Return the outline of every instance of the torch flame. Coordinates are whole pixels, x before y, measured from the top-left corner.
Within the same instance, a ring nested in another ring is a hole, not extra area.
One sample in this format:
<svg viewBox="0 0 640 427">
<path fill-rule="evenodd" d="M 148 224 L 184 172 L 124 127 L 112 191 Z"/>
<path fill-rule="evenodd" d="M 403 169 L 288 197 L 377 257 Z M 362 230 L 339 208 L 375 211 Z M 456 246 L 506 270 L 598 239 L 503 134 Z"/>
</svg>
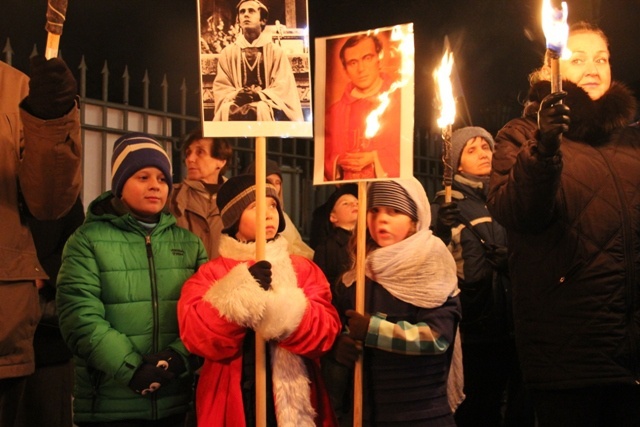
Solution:
<svg viewBox="0 0 640 427">
<path fill-rule="evenodd" d="M 546 46 L 557 55 L 565 58 L 570 54 L 566 48 L 569 29 L 567 22 L 568 11 L 567 2 L 561 2 L 562 9 L 557 9 L 551 4 L 551 0 L 543 0 L 542 11 L 542 24 L 543 30 L 546 40 Z"/>
<path fill-rule="evenodd" d="M 393 48 L 396 52 L 400 51 L 401 59 L 400 79 L 393 82 L 387 91 L 381 93 L 378 97 L 379 103 L 377 107 L 371 111 L 366 120 L 365 138 L 373 138 L 379 130 L 381 125 L 379 119 L 391 102 L 391 94 L 408 83 L 414 71 L 414 41 L 412 36 L 413 30 L 412 24 L 394 26 L 391 33 L 390 40 L 392 47 L 396 45 L 398 46 Z M 379 33 L 376 29 L 375 33 Z"/>
<path fill-rule="evenodd" d="M 437 120 L 438 127 L 443 128 L 453 124 L 455 120 L 456 110 L 455 102 L 452 85 L 450 77 L 453 66 L 453 53 L 446 50 L 442 58 L 440 67 L 435 70 L 433 75 L 438 89 L 438 97 L 440 104 L 440 116 Z"/>
</svg>

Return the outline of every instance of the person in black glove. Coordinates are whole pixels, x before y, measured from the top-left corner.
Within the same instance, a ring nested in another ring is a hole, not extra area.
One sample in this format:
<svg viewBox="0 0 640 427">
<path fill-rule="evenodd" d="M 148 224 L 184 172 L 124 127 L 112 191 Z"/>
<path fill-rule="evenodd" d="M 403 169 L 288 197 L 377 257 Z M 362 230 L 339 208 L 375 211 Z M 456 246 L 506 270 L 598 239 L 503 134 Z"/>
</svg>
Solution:
<svg viewBox="0 0 640 427">
<path fill-rule="evenodd" d="M 47 120 L 59 118 L 68 113 L 75 104 L 77 92 L 77 83 L 71 72 L 64 61 L 58 58 L 54 58 L 47 60 L 42 56 L 36 56 L 31 59 L 31 77 L 29 83 L 29 94 L 23 104 L 25 108 L 36 117 Z"/>
<path fill-rule="evenodd" d="M 441 192 L 431 211 L 436 212 L 433 232 L 444 240 L 457 261 L 462 315 L 460 326 L 462 341 L 465 390 L 466 397 L 455 413 L 457 425 L 461 427 L 477 425 L 477 419 L 485 420 L 487 425 L 503 425 L 503 400 L 508 384 L 521 384 L 520 373 L 507 367 L 517 365 L 511 328 L 512 322 L 509 288 L 507 237 L 503 226 L 493 219 L 486 206 L 493 155 L 494 141 L 492 135 L 481 127 L 467 127 L 456 130 L 452 135 L 452 156 L 454 173 L 452 185 L 453 202 L 445 203 Z M 554 116 L 556 111 L 562 113 L 564 108 L 558 104 L 541 114 L 545 123 L 563 123 L 561 114 L 559 118 Z M 513 399 L 514 394 L 507 394 L 507 411 L 520 407 Z M 552 139 L 557 139 L 558 133 L 564 130 L 559 124 L 547 134 Z M 559 101 L 561 95 L 550 100 L 550 104 Z"/>
<path fill-rule="evenodd" d="M 181 330 L 177 321 L 177 304 L 184 282 L 209 259 L 204 245 L 196 235 L 178 226 L 172 215 L 164 208 L 172 187 L 171 167 L 168 155 L 160 143 L 146 133 L 128 133 L 114 141 L 111 189 L 96 198 L 89 206 L 90 218 L 67 241 L 57 283 L 56 302 L 62 336 L 74 355 L 74 422 L 78 425 L 97 425 L 109 420 L 118 425 L 129 425 L 135 419 L 137 425 L 182 426 L 192 408 L 195 363 L 190 362 L 190 353 L 180 338 Z"/>
<path fill-rule="evenodd" d="M 183 342 L 193 353 L 204 358 L 196 399 L 198 425 L 207 426 L 255 425 L 256 415 L 255 401 L 256 383 L 256 336 L 267 342 L 265 409 L 267 425 L 335 425 L 335 417 L 324 382 L 320 378 L 320 357 L 329 351 L 340 329 L 339 316 L 331 301 L 329 284 L 319 267 L 303 257 L 291 254 L 288 249 L 289 242 L 281 234 L 286 224 L 276 185 L 264 183 L 266 209 L 263 223 L 256 220 L 257 190 L 255 174 L 242 174 L 230 178 L 220 187 L 216 200 L 223 226 L 219 241 L 219 256 L 206 264 L 184 283 L 178 305 L 178 319 Z M 264 258 L 256 260 L 258 226 L 265 229 Z M 229 377 L 231 381 L 219 381 Z"/>
<path fill-rule="evenodd" d="M 251 274 L 265 291 L 271 289 L 271 275 L 272 277 L 271 265 L 267 260 L 263 260 L 255 263 L 248 269 Z"/>
<path fill-rule="evenodd" d="M 570 119 L 570 107 L 560 102 L 567 96 L 567 92 L 557 92 L 549 95 L 544 98 L 540 104 L 538 115 L 539 141 L 537 147 L 538 151 L 542 156 L 549 157 L 556 154 L 560 146 L 561 134 L 569 131 Z"/>
</svg>

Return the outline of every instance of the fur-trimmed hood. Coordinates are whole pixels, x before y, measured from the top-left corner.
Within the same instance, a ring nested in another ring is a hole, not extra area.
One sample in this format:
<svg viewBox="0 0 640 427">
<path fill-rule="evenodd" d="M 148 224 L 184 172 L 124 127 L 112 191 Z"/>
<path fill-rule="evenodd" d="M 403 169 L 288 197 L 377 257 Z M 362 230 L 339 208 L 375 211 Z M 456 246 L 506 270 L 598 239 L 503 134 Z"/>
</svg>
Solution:
<svg viewBox="0 0 640 427">
<path fill-rule="evenodd" d="M 602 97 L 595 101 L 590 98 L 586 92 L 574 83 L 564 80 L 562 89 L 569 94 L 563 101 L 571 110 L 570 116 L 571 122 L 569 130 L 564 136 L 575 141 L 583 141 L 591 145 L 597 145 L 607 140 L 610 135 L 616 130 L 626 126 L 634 120 L 637 107 L 637 102 L 632 93 L 626 86 L 618 82 L 613 82 L 610 88 Z M 533 85 L 530 90 L 524 112 L 524 117 L 536 117 L 541 102 L 551 91 L 549 81 L 542 81 Z"/>
</svg>

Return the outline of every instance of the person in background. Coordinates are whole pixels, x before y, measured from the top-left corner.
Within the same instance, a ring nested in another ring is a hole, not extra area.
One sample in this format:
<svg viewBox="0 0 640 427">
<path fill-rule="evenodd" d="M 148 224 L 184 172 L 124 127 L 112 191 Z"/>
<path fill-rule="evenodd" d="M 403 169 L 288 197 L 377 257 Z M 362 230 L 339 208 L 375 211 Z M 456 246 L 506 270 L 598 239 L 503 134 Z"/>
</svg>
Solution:
<svg viewBox="0 0 640 427">
<path fill-rule="evenodd" d="M 320 243 L 314 253 L 313 261 L 322 269 L 333 290 L 343 273 L 347 271 L 351 265 L 349 242 L 357 222 L 358 210 L 357 185 L 352 183 L 340 187 L 327 199 L 327 210 L 325 220 L 331 227 L 331 231 L 321 244 Z"/>
<path fill-rule="evenodd" d="M 352 263 L 351 250 L 349 243 L 357 223 L 358 213 L 357 184 L 342 184 L 327 200 L 324 220 L 331 229 L 328 235 L 316 248 L 313 260 L 324 273 L 331 287 L 333 301 L 337 300 L 336 287 L 343 273 L 349 270 Z M 322 357 L 322 374 L 330 396 L 332 405 L 341 424 L 349 423 L 348 416 L 351 409 L 351 381 L 352 373 L 348 368 L 337 362 L 329 354 Z"/>
<path fill-rule="evenodd" d="M 205 358 L 196 398 L 197 417 L 200 425 L 211 427 L 255 425 L 255 332 L 267 341 L 267 390 L 266 394 L 267 426 L 336 426 L 336 421 L 320 376 L 319 358 L 330 349 L 340 328 L 339 317 L 331 302 L 330 288 L 321 270 L 313 263 L 303 257 L 289 254 L 286 241 L 278 234 L 286 227 L 280 201 L 274 185 L 266 184 L 266 234 L 265 259 L 256 261 L 256 184 L 253 175 L 240 175 L 231 178 L 222 185 L 217 200 L 224 226 L 220 242 L 220 257 L 207 263 L 185 283 L 178 305 L 181 338 L 189 350 Z"/>
<path fill-rule="evenodd" d="M 13 427 L 27 382 L 26 377 L 35 371 L 33 339 L 40 316 L 38 288 L 49 278 L 38 260 L 36 248 L 26 219 L 30 217 L 45 221 L 58 219 L 70 211 L 80 194 L 82 149 L 76 81 L 64 61 L 58 58 L 47 60 L 40 55 L 31 59 L 31 78 L 0 60 L 0 260 L 0 375 L 0 426 Z M 29 411 L 40 410 L 29 405 Z"/>
<path fill-rule="evenodd" d="M 364 315 L 355 311 L 355 296 L 356 264 L 342 278 L 342 284 L 336 289 L 340 298 L 338 305 L 347 331 L 336 339 L 333 352 L 337 361 L 349 367 L 353 366 L 359 355 L 363 351 L 363 426 L 455 426 L 451 408 L 459 403 L 462 386 L 461 382 L 448 385 L 450 375 L 456 379 L 461 369 L 458 346 L 455 342 L 460 313 L 455 261 L 441 240 L 430 232 L 430 206 L 422 184 L 415 178 L 390 181 L 376 181 L 371 183 L 367 191 L 367 223 L 364 302 Z"/>
<path fill-rule="evenodd" d="M 283 214 L 286 226 L 282 232 L 280 233 L 282 237 L 286 239 L 288 243 L 288 249 L 291 254 L 302 256 L 310 260 L 314 258 L 314 252 L 304 241 L 297 228 L 283 208 Z M 266 178 L 276 189 L 282 207 L 284 202 L 282 186 L 283 179 L 282 172 L 277 162 L 267 159 L 266 162 Z M 243 174 L 255 176 L 255 162 L 253 162 L 244 170 Z"/>
<path fill-rule="evenodd" d="M 218 66 L 213 88 L 215 107 L 214 121 L 303 121 L 304 118 L 294 75 L 286 53 L 281 47 L 273 42 L 271 34 L 264 31 L 268 18 L 268 8 L 259 0 L 240 0 L 236 6 L 236 22 L 242 32 L 236 35 L 234 42 L 223 49 L 218 60 Z"/>
<path fill-rule="evenodd" d="M 464 400 L 454 413 L 457 427 L 477 426 L 480 419 L 486 427 L 534 427 L 534 413 L 525 393 L 514 343 L 510 280 L 508 272 L 506 231 L 498 222 L 493 220 L 486 206 L 486 202 L 494 145 L 493 137 L 482 127 L 464 127 L 453 132 L 451 139 L 452 146 L 451 153 L 453 173 L 452 193 L 453 203 L 444 203 L 444 190 L 438 193 L 432 207 L 432 221 L 434 233 L 447 244 L 456 261 L 462 316 L 460 323 L 464 373 Z"/>
<path fill-rule="evenodd" d="M 112 189 L 97 197 L 89 206 L 85 223 L 73 233 L 65 246 L 58 281 L 56 300 L 62 335 L 74 355 L 75 379 L 73 407 L 75 424 L 81 427 L 131 426 L 182 427 L 192 403 L 193 359 L 180 340 L 176 308 L 182 285 L 208 257 L 200 239 L 189 231 L 177 226 L 175 218 L 165 209 L 172 182 L 170 161 L 162 146 L 147 134 L 129 132 L 115 141 L 112 158 Z"/>
<path fill-rule="evenodd" d="M 509 244 L 509 269 L 513 287 L 515 337 L 524 378 L 531 392 L 539 427 L 636 426 L 640 417 L 639 359 L 640 355 L 640 191 L 640 128 L 628 125 L 635 118 L 636 100 L 626 86 L 612 80 L 608 42 L 602 30 L 586 22 L 578 22 L 570 26 L 567 44 L 572 56 L 558 61 L 564 91 L 551 94 L 551 65 L 548 55 L 540 69 L 531 74 L 530 89 L 523 116 L 507 123 L 497 134 L 487 206 L 493 217 L 507 229 Z"/>
<path fill-rule="evenodd" d="M 202 130 L 197 129 L 186 136 L 182 146 L 183 153 L 187 170 L 187 177 L 181 183 L 175 184 L 171 194 L 169 207 L 172 214 L 176 217 L 177 225 L 194 233 L 203 241 L 210 260 L 218 256 L 218 242 L 222 227 L 219 211 L 216 204 L 216 198 L 219 188 L 226 179 L 224 175 L 231 160 L 233 153 L 230 141 L 224 138 L 203 137 Z"/>
<path fill-rule="evenodd" d="M 34 343 L 36 369 L 35 373 L 27 377 L 26 390 L 19 409 L 16 425 L 22 427 L 42 426 L 57 427 L 72 427 L 72 405 L 73 375 L 72 354 L 61 336 L 55 302 L 57 276 L 61 263 L 62 251 L 68 238 L 84 222 L 84 207 L 79 197 L 69 212 L 57 220 L 41 221 L 31 217 L 26 218 L 32 234 L 40 263 L 49 277 L 39 288 L 40 304 L 42 315 L 35 332 Z"/>
</svg>

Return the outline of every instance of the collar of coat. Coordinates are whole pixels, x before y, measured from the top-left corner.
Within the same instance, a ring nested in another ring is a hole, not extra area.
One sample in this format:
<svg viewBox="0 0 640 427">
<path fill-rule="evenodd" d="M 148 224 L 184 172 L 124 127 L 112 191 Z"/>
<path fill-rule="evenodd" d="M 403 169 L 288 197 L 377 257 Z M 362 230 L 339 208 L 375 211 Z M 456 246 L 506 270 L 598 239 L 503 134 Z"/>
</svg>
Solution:
<svg viewBox="0 0 640 427">
<path fill-rule="evenodd" d="M 570 116 L 571 120 L 569 131 L 564 135 L 568 138 L 575 141 L 584 141 L 591 145 L 597 145 L 606 141 L 615 130 L 625 127 L 633 121 L 636 113 L 637 102 L 629 89 L 621 83 L 613 82 L 608 91 L 598 100 L 592 100 L 585 91 L 573 83 L 565 80 L 562 89 L 569 94 L 563 101 L 571 110 Z M 550 92 L 550 83 L 546 81 L 540 81 L 531 86 L 524 112 L 524 116 L 537 120 L 537 114 L 540 103 Z"/>
</svg>

